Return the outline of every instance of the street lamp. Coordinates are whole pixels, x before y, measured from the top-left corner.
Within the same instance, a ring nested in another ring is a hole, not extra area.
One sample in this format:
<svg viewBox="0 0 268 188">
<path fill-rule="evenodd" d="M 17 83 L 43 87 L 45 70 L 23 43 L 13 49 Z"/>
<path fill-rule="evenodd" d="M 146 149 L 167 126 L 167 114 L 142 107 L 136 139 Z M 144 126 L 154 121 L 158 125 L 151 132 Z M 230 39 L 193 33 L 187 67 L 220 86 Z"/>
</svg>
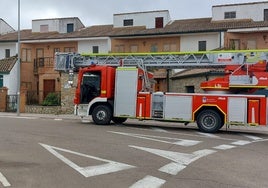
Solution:
<svg viewBox="0 0 268 188">
<path fill-rule="evenodd" d="M 17 116 L 21 115 L 20 114 L 20 0 L 18 0 L 18 42 L 17 49 L 18 53 L 17 68 Z"/>
</svg>

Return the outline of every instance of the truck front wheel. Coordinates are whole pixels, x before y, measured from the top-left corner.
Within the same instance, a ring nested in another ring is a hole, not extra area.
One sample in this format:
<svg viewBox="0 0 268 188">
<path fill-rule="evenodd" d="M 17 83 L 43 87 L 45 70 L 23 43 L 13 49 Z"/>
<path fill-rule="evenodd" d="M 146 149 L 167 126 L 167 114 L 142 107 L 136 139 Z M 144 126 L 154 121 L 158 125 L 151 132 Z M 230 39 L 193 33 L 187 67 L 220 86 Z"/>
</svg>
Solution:
<svg viewBox="0 0 268 188">
<path fill-rule="evenodd" d="M 214 133 L 218 131 L 222 126 L 223 123 L 221 118 L 219 114 L 216 111 L 208 109 L 207 110 L 203 110 L 197 117 L 197 124 L 199 129 L 203 132 L 210 133 Z"/>
<path fill-rule="evenodd" d="M 112 118 L 112 111 L 108 106 L 104 105 L 100 105 L 95 107 L 92 113 L 92 118 L 95 124 L 100 125 L 106 125 L 110 124 L 110 122 Z"/>
<path fill-rule="evenodd" d="M 128 118 L 118 117 L 113 117 L 112 120 L 115 124 L 120 124 L 124 123 L 127 119 Z"/>
</svg>

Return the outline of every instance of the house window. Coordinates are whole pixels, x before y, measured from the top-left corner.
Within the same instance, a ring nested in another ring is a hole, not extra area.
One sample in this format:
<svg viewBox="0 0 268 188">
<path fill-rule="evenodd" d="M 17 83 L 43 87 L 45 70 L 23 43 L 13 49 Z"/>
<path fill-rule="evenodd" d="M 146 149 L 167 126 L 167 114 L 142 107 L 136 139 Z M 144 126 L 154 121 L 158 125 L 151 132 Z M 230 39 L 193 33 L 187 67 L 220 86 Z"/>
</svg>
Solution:
<svg viewBox="0 0 268 188">
<path fill-rule="evenodd" d="M 56 52 L 60 52 L 60 48 L 54 48 L 54 55 Z"/>
<path fill-rule="evenodd" d="M 75 48 L 73 47 L 65 47 L 64 50 L 64 52 L 75 52 Z"/>
<path fill-rule="evenodd" d="M 225 12 L 224 15 L 224 19 L 232 19 L 236 18 L 236 12 L 234 11 L 230 11 L 232 12 Z"/>
<path fill-rule="evenodd" d="M 138 45 L 131 45 L 130 48 L 130 52 L 133 53 L 137 53 L 138 51 Z"/>
<path fill-rule="evenodd" d="M 158 48 L 157 44 L 152 44 L 151 46 L 151 50 L 149 51 L 154 52 L 158 52 Z"/>
<path fill-rule="evenodd" d="M 9 58 L 10 56 L 10 49 L 5 49 L 5 58 Z"/>
<path fill-rule="evenodd" d="M 44 67 L 44 62 L 45 64 L 44 59 L 44 49 L 43 48 L 39 48 L 37 49 L 36 50 L 36 58 L 38 66 L 39 67 Z"/>
<path fill-rule="evenodd" d="M 37 49 L 36 50 L 36 58 L 43 58 L 44 56 L 44 49 L 43 48 L 39 48 Z"/>
<path fill-rule="evenodd" d="M 163 51 L 166 52 L 173 52 L 177 51 L 177 45 L 175 44 L 164 44 L 163 47 Z"/>
<path fill-rule="evenodd" d="M 155 28 L 163 28 L 163 17 L 156 17 L 155 20 Z"/>
<path fill-rule="evenodd" d="M 240 50 L 240 40 L 238 39 L 230 39 L 229 44 L 229 49 L 232 50 Z"/>
<path fill-rule="evenodd" d="M 187 94 L 188 93 L 195 93 L 195 87 L 191 85 L 192 86 L 185 86 Z"/>
<path fill-rule="evenodd" d="M 268 21 L 268 9 L 264 9 L 264 21 Z"/>
<path fill-rule="evenodd" d="M 125 19 L 127 20 L 123 20 L 123 26 L 133 26 L 133 19 Z"/>
<path fill-rule="evenodd" d="M 22 57 L 21 58 L 22 62 L 31 62 L 31 49 L 29 49 L 23 48 L 22 51 Z"/>
<path fill-rule="evenodd" d="M 40 25 L 40 32 L 48 32 L 49 30 L 49 26 L 47 25 Z"/>
<path fill-rule="evenodd" d="M 249 40 L 247 40 L 247 49 L 245 50 L 249 50 L 256 49 L 257 46 L 256 41 L 257 40 L 251 39 Z"/>
<path fill-rule="evenodd" d="M 0 88 L 3 87 L 3 75 L 0 75 Z"/>
<path fill-rule="evenodd" d="M 115 52 L 118 53 L 124 53 L 125 51 L 125 46 L 123 45 L 116 45 L 115 48 Z"/>
<path fill-rule="evenodd" d="M 23 88 L 26 88 L 27 90 L 32 90 L 32 83 L 31 82 L 24 82 L 22 80 L 21 85 Z M 37 92 L 37 95 L 38 95 L 38 92 Z M 39 84 L 37 84 L 38 86 Z M 37 90 L 37 91 L 39 91 Z"/>
<path fill-rule="evenodd" d="M 93 46 L 92 48 L 92 52 L 95 53 L 99 53 L 99 46 Z"/>
<path fill-rule="evenodd" d="M 201 51 L 206 51 L 206 41 L 199 41 L 198 44 L 198 50 Z"/>
<path fill-rule="evenodd" d="M 67 33 L 73 32 L 74 30 L 74 24 L 73 23 L 69 23 L 68 25 L 67 23 Z"/>
</svg>

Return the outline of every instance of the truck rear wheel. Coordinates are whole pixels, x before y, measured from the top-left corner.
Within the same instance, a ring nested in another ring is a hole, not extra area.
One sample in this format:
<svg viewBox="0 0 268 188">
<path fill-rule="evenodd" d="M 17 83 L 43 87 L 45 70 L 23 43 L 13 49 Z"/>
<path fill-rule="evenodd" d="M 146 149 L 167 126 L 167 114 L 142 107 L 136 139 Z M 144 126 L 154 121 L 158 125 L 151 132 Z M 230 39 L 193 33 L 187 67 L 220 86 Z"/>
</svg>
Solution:
<svg viewBox="0 0 268 188">
<path fill-rule="evenodd" d="M 203 110 L 197 117 L 197 124 L 199 129 L 203 132 L 210 133 L 214 133 L 216 132 L 222 127 L 223 123 L 221 118 L 219 114 L 214 110 L 206 109 L 208 110 Z"/>
<path fill-rule="evenodd" d="M 112 118 L 112 110 L 106 105 L 100 105 L 95 107 L 92 113 L 92 118 L 95 124 L 100 125 L 106 125 L 110 124 L 110 122 Z"/>
</svg>

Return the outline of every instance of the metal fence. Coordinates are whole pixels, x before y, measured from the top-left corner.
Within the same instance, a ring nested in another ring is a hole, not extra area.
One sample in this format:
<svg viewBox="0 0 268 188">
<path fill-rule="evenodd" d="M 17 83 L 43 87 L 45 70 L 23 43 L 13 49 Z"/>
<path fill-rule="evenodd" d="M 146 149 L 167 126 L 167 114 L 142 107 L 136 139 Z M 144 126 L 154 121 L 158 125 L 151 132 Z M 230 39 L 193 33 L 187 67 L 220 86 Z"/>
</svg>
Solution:
<svg viewBox="0 0 268 188">
<path fill-rule="evenodd" d="M 16 112 L 17 110 L 17 108 L 18 104 L 17 106 L 18 95 L 7 95 L 7 99 L 6 110 L 8 112 Z"/>
<path fill-rule="evenodd" d="M 42 91 L 27 91 L 26 98 L 26 104 L 29 105 L 45 105 L 49 104 L 47 102 L 52 102 L 53 105 L 56 106 L 61 104 L 61 93 L 60 91 L 56 92 L 57 91 L 52 92 Z M 45 102 L 46 101 L 46 104 Z"/>
</svg>

